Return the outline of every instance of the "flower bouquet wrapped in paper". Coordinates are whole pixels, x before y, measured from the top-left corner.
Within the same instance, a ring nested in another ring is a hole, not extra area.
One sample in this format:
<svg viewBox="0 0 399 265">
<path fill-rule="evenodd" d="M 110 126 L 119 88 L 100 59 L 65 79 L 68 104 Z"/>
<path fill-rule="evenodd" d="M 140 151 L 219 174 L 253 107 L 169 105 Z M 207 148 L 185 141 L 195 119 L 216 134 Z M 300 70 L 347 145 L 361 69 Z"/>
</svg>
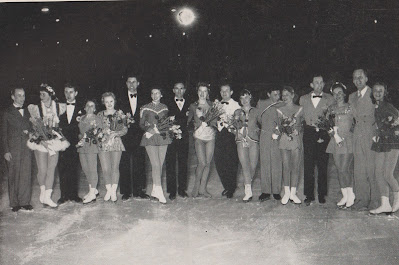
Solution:
<svg viewBox="0 0 399 265">
<path fill-rule="evenodd" d="M 154 130 L 158 133 L 165 139 L 168 137 L 172 139 L 181 139 L 182 137 L 182 132 L 180 128 L 180 125 L 177 125 L 175 120 L 175 116 L 166 116 L 161 118 L 157 115 L 156 114 L 155 118 L 157 122 L 154 125 Z M 146 132 L 145 136 L 148 138 L 152 137 L 153 135 L 152 133 Z M 147 122 L 146 121 L 146 126 L 150 126 L 151 125 Z"/>
<path fill-rule="evenodd" d="M 30 120 L 32 124 L 32 130 L 29 134 L 29 139 L 26 145 L 32 150 L 37 150 L 43 152 L 47 152 L 51 155 L 55 155 L 57 151 L 63 151 L 68 148 L 70 144 L 62 134 L 61 130 L 58 126 L 54 126 L 54 117 L 47 116 L 43 119 L 39 117 L 31 117 Z"/>
</svg>

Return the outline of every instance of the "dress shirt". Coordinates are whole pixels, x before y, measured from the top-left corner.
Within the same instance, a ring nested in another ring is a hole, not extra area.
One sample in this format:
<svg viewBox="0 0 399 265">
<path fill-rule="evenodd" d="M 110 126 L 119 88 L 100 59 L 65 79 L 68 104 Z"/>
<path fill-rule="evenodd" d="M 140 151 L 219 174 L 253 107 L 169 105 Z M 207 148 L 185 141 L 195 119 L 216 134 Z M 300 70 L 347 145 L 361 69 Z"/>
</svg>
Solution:
<svg viewBox="0 0 399 265">
<path fill-rule="evenodd" d="M 313 92 L 311 94 L 311 100 L 315 108 L 316 108 L 319 103 L 321 99 L 321 97 L 312 97 L 317 95 Z M 321 96 L 324 94 L 322 93 L 319 95 Z"/>
<path fill-rule="evenodd" d="M 129 90 L 128 92 L 128 96 L 130 104 L 130 106 L 132 111 L 132 115 L 135 115 L 136 110 L 137 110 L 137 93 L 131 93 Z M 130 96 L 132 95 L 136 95 L 136 96 Z"/>
<path fill-rule="evenodd" d="M 367 84 L 360 92 L 358 89 L 357 94 L 359 98 L 360 96 L 362 99 L 365 94 L 368 88 Z"/>
<path fill-rule="evenodd" d="M 68 123 L 70 124 L 72 119 L 75 107 L 75 105 L 68 105 L 68 103 L 72 103 L 74 104 L 77 102 L 75 101 L 71 102 L 67 102 L 66 110 L 67 114 Z"/>
<path fill-rule="evenodd" d="M 175 97 L 175 101 L 177 105 L 180 110 L 181 111 L 184 105 L 185 101 L 185 99 L 179 99 Z"/>
<path fill-rule="evenodd" d="M 223 108 L 225 112 L 222 116 L 221 114 L 221 119 L 222 121 L 218 122 L 218 130 L 220 131 L 224 128 L 222 127 L 227 127 L 228 125 L 227 123 L 223 122 L 223 120 L 228 120 L 226 119 L 231 118 L 236 110 L 241 108 L 238 102 L 231 98 L 231 99 L 227 101 L 229 104 L 222 104 Z"/>
<path fill-rule="evenodd" d="M 24 110 L 23 107 L 20 107 L 15 104 L 13 104 L 15 108 L 16 107 L 22 116 L 23 118 L 24 114 Z"/>
</svg>

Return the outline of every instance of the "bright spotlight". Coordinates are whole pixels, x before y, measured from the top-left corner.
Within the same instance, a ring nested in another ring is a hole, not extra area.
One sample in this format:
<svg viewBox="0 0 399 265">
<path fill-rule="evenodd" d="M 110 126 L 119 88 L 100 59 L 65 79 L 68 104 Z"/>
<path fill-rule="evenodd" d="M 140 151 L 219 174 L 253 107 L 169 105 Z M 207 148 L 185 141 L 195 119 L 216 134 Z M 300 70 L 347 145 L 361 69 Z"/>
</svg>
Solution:
<svg viewBox="0 0 399 265">
<path fill-rule="evenodd" d="M 183 25 L 186 26 L 187 26 L 193 23 L 195 19 L 195 15 L 192 10 L 191 10 L 187 8 L 183 8 L 178 12 L 176 17 L 178 22 Z"/>
<path fill-rule="evenodd" d="M 42 13 L 47 13 L 51 10 L 47 7 L 43 7 L 41 10 Z"/>
</svg>

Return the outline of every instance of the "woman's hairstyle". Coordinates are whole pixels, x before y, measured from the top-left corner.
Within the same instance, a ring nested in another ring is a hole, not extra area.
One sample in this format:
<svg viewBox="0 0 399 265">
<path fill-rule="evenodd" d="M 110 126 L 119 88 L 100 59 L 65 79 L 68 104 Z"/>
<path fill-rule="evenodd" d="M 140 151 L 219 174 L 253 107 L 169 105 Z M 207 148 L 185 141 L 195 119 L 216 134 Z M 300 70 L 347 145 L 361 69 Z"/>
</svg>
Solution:
<svg viewBox="0 0 399 265">
<path fill-rule="evenodd" d="M 157 86 L 152 86 L 151 89 L 151 93 L 153 89 L 154 90 L 159 90 L 162 96 L 164 93 L 162 92 L 164 92 L 162 88 L 161 87 L 156 85 Z"/>
<path fill-rule="evenodd" d="M 296 102 L 298 98 L 298 96 L 295 92 L 294 88 L 290 86 L 284 85 L 281 90 L 281 95 L 284 90 L 287 91 L 293 95 L 294 95 L 293 100 L 293 102 Z"/>
<path fill-rule="evenodd" d="M 378 81 L 377 82 L 376 81 L 372 87 L 373 90 L 375 86 L 383 86 L 384 88 L 384 101 L 389 101 L 387 95 L 388 97 L 388 88 L 386 84 L 386 83 Z M 371 99 L 373 104 L 376 104 L 376 99 L 374 97 L 373 93 L 371 93 L 370 96 Z"/>
<path fill-rule="evenodd" d="M 254 102 L 253 103 L 254 99 L 251 92 L 247 89 L 244 89 L 240 91 L 240 98 L 248 95 L 248 97 L 249 95 L 251 99 L 250 100 L 250 105 L 253 106 Z M 242 105 L 240 101 L 239 103 L 241 105 Z"/>
<path fill-rule="evenodd" d="M 346 104 L 348 101 L 348 94 L 346 92 L 347 88 L 343 83 L 339 82 L 336 82 L 331 86 L 330 91 L 332 95 L 333 93 L 333 91 L 337 88 L 341 88 L 344 94 L 345 94 L 344 101 Z"/>
<path fill-rule="evenodd" d="M 98 104 L 97 100 L 93 98 L 94 99 L 87 99 L 86 98 L 84 107 L 86 107 L 87 103 L 89 102 L 93 102 L 95 106 L 95 110 L 94 113 L 96 113 L 98 109 Z"/>
<path fill-rule="evenodd" d="M 51 99 L 55 100 L 57 99 L 55 93 L 54 89 L 50 86 L 48 84 L 42 83 L 40 86 L 39 90 L 40 92 L 42 91 L 48 93 L 51 98 Z"/>
<path fill-rule="evenodd" d="M 102 94 L 102 98 L 101 99 L 102 104 L 104 104 L 104 98 L 107 97 L 112 97 L 114 100 L 116 104 L 116 97 L 114 93 L 112 92 L 106 92 Z"/>
<path fill-rule="evenodd" d="M 246 89 L 243 89 L 240 93 L 240 97 L 248 95 L 248 96 L 252 97 L 252 95 L 250 91 Z"/>
<path fill-rule="evenodd" d="M 197 92 L 198 92 L 200 87 L 207 87 L 208 93 L 210 92 L 210 87 L 208 83 L 204 82 L 198 82 L 196 88 Z"/>
</svg>

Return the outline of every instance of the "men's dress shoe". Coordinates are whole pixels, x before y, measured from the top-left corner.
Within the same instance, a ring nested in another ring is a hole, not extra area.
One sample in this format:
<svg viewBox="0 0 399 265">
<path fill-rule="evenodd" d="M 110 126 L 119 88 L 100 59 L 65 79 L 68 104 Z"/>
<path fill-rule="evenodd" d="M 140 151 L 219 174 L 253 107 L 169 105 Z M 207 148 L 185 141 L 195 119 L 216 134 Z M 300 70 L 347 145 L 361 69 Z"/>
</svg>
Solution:
<svg viewBox="0 0 399 265">
<path fill-rule="evenodd" d="M 151 197 L 142 191 L 137 192 L 139 193 L 133 194 L 133 197 L 144 199 L 151 199 L 149 198 Z"/>
<path fill-rule="evenodd" d="M 76 196 L 70 198 L 71 201 L 75 201 L 77 203 L 82 203 L 83 201 L 80 197 Z"/>
<path fill-rule="evenodd" d="M 229 191 L 228 190 L 225 190 L 222 192 L 222 196 L 226 196 L 226 195 Z"/>
<path fill-rule="evenodd" d="M 187 191 L 181 190 L 179 192 L 178 190 L 178 195 L 183 198 L 187 198 L 188 196 L 189 195 L 185 192 Z"/>
<path fill-rule="evenodd" d="M 308 206 L 310 205 L 313 200 L 314 202 L 314 199 L 309 197 L 306 197 L 304 201 L 305 205 Z"/>
<path fill-rule="evenodd" d="M 25 206 L 21 206 L 21 210 L 29 211 L 33 211 L 33 207 L 30 205 L 23 205 Z"/>
<path fill-rule="evenodd" d="M 270 194 L 264 193 L 262 193 L 259 197 L 259 201 L 265 201 L 270 199 Z"/>
<path fill-rule="evenodd" d="M 234 192 L 233 191 L 229 191 L 226 193 L 226 197 L 229 198 L 233 198 Z"/>
<path fill-rule="evenodd" d="M 61 197 L 57 202 L 58 205 L 60 205 L 68 201 L 69 200 L 65 197 Z"/>
<path fill-rule="evenodd" d="M 169 198 L 171 200 L 177 199 L 176 198 L 176 193 L 170 193 Z"/>
<path fill-rule="evenodd" d="M 131 196 L 132 195 L 124 194 L 122 196 L 122 201 L 125 201 L 123 202 L 130 200 Z"/>
<path fill-rule="evenodd" d="M 12 207 L 12 211 L 15 212 L 19 211 L 21 208 L 20 206 L 14 206 L 16 207 Z"/>
<path fill-rule="evenodd" d="M 319 203 L 321 204 L 325 204 L 326 202 L 325 197 L 323 196 L 318 196 Z"/>
<path fill-rule="evenodd" d="M 277 200 L 281 200 L 281 195 L 279 194 L 273 194 L 274 199 Z"/>
</svg>

